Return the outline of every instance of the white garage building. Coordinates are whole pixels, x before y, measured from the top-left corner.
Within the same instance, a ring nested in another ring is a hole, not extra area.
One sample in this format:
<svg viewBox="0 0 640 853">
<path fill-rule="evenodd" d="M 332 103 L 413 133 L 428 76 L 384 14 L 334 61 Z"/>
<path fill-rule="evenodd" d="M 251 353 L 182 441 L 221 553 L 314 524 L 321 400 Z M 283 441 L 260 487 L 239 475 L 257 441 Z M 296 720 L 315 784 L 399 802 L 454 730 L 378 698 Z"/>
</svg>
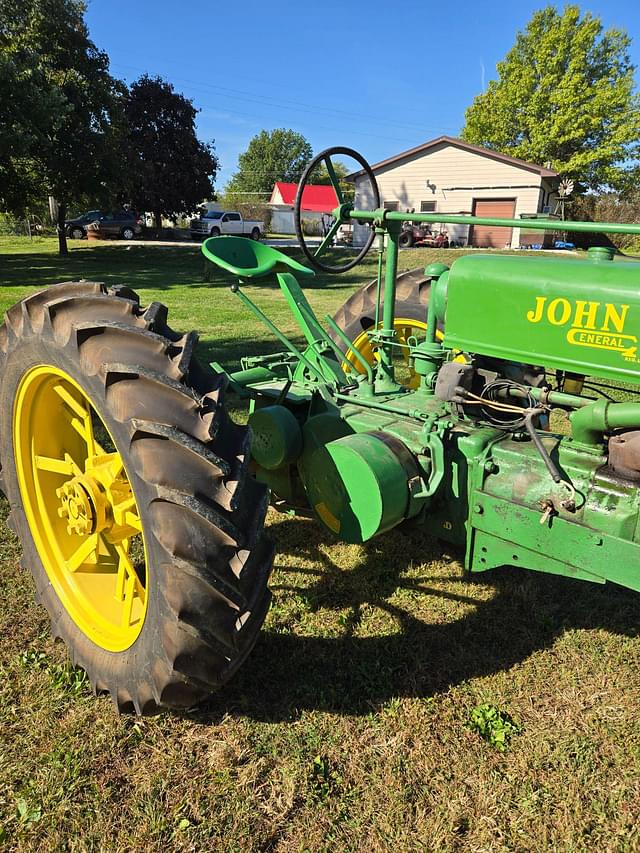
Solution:
<svg viewBox="0 0 640 853">
<path fill-rule="evenodd" d="M 440 137 L 372 165 L 380 191 L 383 207 L 390 210 L 460 214 L 472 214 L 480 216 L 517 218 L 540 214 L 549 214 L 554 212 L 559 175 L 551 169 L 533 164 L 447 136 Z M 535 244 L 543 241 L 543 233 L 500 227 L 446 225 L 449 238 L 460 245 L 501 248 Z M 360 209 L 371 209 L 372 201 L 368 177 L 361 171 L 348 176 L 356 185 L 355 206 Z M 354 242 L 362 245 L 368 232 L 366 226 L 354 226 Z"/>
</svg>

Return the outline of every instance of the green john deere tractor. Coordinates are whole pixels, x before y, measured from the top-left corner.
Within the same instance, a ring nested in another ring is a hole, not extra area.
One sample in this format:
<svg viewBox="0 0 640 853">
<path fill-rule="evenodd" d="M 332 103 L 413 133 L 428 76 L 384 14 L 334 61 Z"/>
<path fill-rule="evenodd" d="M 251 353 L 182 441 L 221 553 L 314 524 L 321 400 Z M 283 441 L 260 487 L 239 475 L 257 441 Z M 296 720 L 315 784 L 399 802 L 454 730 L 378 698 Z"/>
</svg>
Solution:
<svg viewBox="0 0 640 853">
<path fill-rule="evenodd" d="M 235 373 L 195 358 L 196 335 L 173 332 L 161 303 L 142 307 L 133 290 L 83 281 L 57 285 L 25 299 L 9 310 L 0 331 L 2 487 L 11 505 L 10 524 L 22 542 L 25 563 L 34 575 L 37 599 L 48 609 L 54 635 L 62 638 L 98 693 L 109 691 L 119 709 L 140 713 L 195 704 L 227 680 L 251 651 L 269 606 L 268 580 L 274 551 L 262 532 L 267 505 L 313 515 L 336 539 L 360 544 L 407 521 L 459 546 L 470 573 L 507 565 L 640 589 L 640 266 L 601 248 L 578 260 L 477 253 L 398 277 L 398 243 L 405 214 L 383 210 L 372 170 L 357 152 L 337 147 L 318 154 L 301 180 L 295 211 L 301 247 L 310 267 L 255 241 L 233 237 L 210 238 L 202 248 L 209 261 L 238 278 L 231 291 L 281 341 L 281 353 L 246 356 Z M 379 259 L 378 279 L 360 289 L 333 317 L 316 317 L 301 287 L 315 268 L 339 272 L 358 264 L 375 241 Z M 306 245 L 301 226 L 302 194 L 311 170 L 324 163 L 339 200 L 329 232 L 313 251 Z M 252 302 L 247 287 L 275 277 L 306 342 L 295 346 Z M 334 155 L 355 157 L 369 183 L 367 210 L 348 200 L 331 163 Z M 415 221 L 518 227 L 520 221 L 413 213 Z M 563 231 L 640 234 L 640 225 L 564 222 Z M 361 250 L 335 252 L 334 239 L 341 228 L 356 223 L 365 237 Z M 227 390 L 249 401 L 249 426 L 235 424 L 224 409 Z M 568 414 L 568 435 L 549 429 L 553 410 Z M 606 388 L 626 388 L 627 402 L 613 402 Z M 526 228 L 558 228 L 555 222 L 530 220 Z M 599 383 L 594 396 L 584 377 Z"/>
</svg>

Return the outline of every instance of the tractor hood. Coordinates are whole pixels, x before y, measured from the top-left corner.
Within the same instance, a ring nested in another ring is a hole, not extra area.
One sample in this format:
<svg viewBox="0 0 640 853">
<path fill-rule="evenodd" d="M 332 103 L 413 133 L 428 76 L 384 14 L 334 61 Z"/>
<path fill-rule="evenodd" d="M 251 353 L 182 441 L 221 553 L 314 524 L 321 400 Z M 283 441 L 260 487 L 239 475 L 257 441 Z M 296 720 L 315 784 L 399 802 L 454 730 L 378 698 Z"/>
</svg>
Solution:
<svg viewBox="0 0 640 853">
<path fill-rule="evenodd" d="M 461 257 L 439 281 L 436 290 L 441 306 L 446 298 L 444 345 L 453 349 L 589 375 L 640 383 L 640 263 L 608 260 L 606 250 L 592 250 L 593 256 L 583 260 L 514 256 L 482 255 Z"/>
</svg>

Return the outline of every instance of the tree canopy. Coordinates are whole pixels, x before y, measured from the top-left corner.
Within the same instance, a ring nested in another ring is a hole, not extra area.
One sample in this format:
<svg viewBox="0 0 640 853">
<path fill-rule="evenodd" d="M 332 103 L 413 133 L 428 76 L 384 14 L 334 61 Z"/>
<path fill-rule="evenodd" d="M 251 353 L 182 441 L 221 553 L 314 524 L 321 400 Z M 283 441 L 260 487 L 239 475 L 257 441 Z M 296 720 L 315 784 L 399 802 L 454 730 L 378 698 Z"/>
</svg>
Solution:
<svg viewBox="0 0 640 853">
<path fill-rule="evenodd" d="M 171 84 L 159 78 L 145 75 L 132 84 L 126 106 L 131 163 L 131 198 L 137 209 L 153 211 L 159 228 L 162 215 L 173 218 L 179 213 L 192 211 L 199 203 L 213 195 L 213 184 L 218 168 L 218 161 L 212 144 L 203 144 L 197 139 L 195 127 L 196 110 L 191 100 L 175 92 Z"/>
<path fill-rule="evenodd" d="M 552 168 L 591 190 L 612 189 L 623 192 L 638 183 L 640 146 L 640 98 L 634 89 L 634 69 L 629 56 L 630 39 L 625 32 L 615 29 L 603 30 L 601 20 L 587 12 L 582 16 L 578 6 L 570 5 L 561 13 L 551 5 L 535 13 L 523 32 L 517 33 L 515 45 L 497 66 L 498 79 L 490 81 L 485 92 L 477 96 L 466 112 L 466 122 L 462 135 L 465 140 L 539 164 L 551 163 Z"/>
<path fill-rule="evenodd" d="M 10 116 L 7 131 L 0 136 L 0 196 L 8 209 L 23 210 L 35 194 L 55 196 L 59 204 L 58 232 L 61 252 L 66 252 L 64 221 L 68 203 L 84 195 L 103 196 L 115 175 L 118 165 L 116 156 L 122 136 L 122 103 L 125 87 L 110 75 L 108 56 L 93 45 L 84 22 L 85 4 L 79 0 L 0 0 L 0 101 L 3 117 Z"/>
<path fill-rule="evenodd" d="M 43 132 L 48 123 L 48 116 L 56 113 L 62 108 L 62 101 L 57 92 L 48 89 L 36 64 L 28 53 L 12 55 L 0 44 L 0 134 L 0 208 L 22 214 L 37 197 L 41 190 L 40 177 L 34 169 L 31 153 L 38 145 L 47 143 Z"/>
<path fill-rule="evenodd" d="M 226 187 L 226 194 L 259 194 L 263 196 L 271 192 L 276 181 L 297 182 L 312 157 L 312 148 L 307 139 L 301 134 L 289 129 L 280 128 L 271 131 L 263 130 L 250 140 L 247 150 L 239 156 L 238 170 L 232 177 Z"/>
</svg>

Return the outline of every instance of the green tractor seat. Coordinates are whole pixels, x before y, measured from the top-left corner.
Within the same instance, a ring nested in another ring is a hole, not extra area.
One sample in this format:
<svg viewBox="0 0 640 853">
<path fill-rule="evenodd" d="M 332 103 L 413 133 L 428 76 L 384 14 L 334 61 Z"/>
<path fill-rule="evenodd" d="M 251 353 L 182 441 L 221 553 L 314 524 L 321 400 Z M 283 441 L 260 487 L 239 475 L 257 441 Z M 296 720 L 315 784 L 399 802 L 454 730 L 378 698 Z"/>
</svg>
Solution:
<svg viewBox="0 0 640 853">
<path fill-rule="evenodd" d="M 208 238 L 202 246 L 202 251 L 205 257 L 218 266 L 242 279 L 258 278 L 277 273 L 291 271 L 306 275 L 315 275 L 314 271 L 296 261 L 274 248 L 248 238 L 232 236 L 221 236 Z"/>
</svg>

